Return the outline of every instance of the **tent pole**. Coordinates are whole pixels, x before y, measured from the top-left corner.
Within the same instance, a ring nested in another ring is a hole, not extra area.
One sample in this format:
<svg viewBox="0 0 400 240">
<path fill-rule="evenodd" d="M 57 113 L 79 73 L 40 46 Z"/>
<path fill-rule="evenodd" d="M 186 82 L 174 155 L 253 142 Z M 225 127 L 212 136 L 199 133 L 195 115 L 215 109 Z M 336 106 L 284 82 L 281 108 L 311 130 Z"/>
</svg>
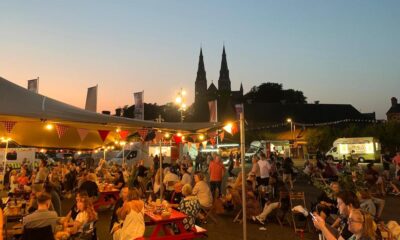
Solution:
<svg viewBox="0 0 400 240">
<path fill-rule="evenodd" d="M 241 151 L 240 149 L 241 155 L 241 163 L 242 183 L 242 206 L 243 212 L 242 216 L 243 228 L 243 240 L 247 240 L 247 224 L 246 217 L 247 219 L 246 206 L 246 186 L 245 165 L 245 135 L 244 118 L 244 114 L 243 109 L 240 115 L 240 145 Z"/>
<path fill-rule="evenodd" d="M 162 141 L 161 139 L 159 143 L 160 151 L 159 157 L 160 161 L 159 160 L 160 166 L 159 165 L 160 174 L 160 198 L 162 202 L 163 196 L 163 170 L 162 166 L 163 162 L 162 157 Z"/>
</svg>

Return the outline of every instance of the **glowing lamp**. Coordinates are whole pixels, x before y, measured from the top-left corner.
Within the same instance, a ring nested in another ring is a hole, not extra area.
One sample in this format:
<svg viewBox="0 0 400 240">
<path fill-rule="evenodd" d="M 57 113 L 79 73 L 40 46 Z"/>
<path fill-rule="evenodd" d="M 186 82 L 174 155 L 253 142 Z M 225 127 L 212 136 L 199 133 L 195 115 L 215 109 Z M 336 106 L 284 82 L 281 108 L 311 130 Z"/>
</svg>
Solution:
<svg viewBox="0 0 400 240">
<path fill-rule="evenodd" d="M 229 124 L 226 124 L 223 128 L 225 131 L 231 134 L 232 134 L 233 124 L 231 123 L 227 123 Z"/>
<path fill-rule="evenodd" d="M 51 130 L 55 127 L 53 125 L 49 123 L 50 124 L 46 124 L 45 128 L 48 130 Z"/>
</svg>

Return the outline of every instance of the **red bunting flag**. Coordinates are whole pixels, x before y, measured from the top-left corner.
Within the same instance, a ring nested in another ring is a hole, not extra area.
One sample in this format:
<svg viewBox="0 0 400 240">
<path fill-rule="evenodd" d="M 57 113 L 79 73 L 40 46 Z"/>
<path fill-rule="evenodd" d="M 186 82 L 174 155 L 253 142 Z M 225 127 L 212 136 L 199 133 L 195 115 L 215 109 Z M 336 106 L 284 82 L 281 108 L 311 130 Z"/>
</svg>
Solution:
<svg viewBox="0 0 400 240">
<path fill-rule="evenodd" d="M 16 122 L 14 121 L 2 121 L 7 132 L 7 133 L 11 133 L 12 130 L 16 124 Z"/>
<path fill-rule="evenodd" d="M 142 139 L 143 140 L 145 140 L 146 137 L 148 132 L 148 129 L 139 129 L 138 132 Z"/>
<path fill-rule="evenodd" d="M 221 132 L 219 135 L 219 136 L 221 140 L 221 143 L 224 139 L 224 132 Z"/>
<path fill-rule="evenodd" d="M 89 132 L 89 130 L 87 129 L 78 128 L 77 131 L 81 141 L 83 141 L 85 139 Z"/>
<path fill-rule="evenodd" d="M 154 139 L 155 142 L 159 142 L 163 139 L 164 135 L 162 132 L 158 132 L 157 130 L 156 135 L 156 137 Z"/>
<path fill-rule="evenodd" d="M 122 130 L 118 132 L 120 133 L 119 134 L 122 140 L 126 140 L 127 136 L 129 135 L 129 131 L 127 130 Z"/>
<path fill-rule="evenodd" d="M 212 145 L 214 146 L 216 143 L 216 139 L 214 138 L 210 138 L 209 140 Z"/>
<path fill-rule="evenodd" d="M 103 142 L 104 142 L 108 135 L 110 131 L 108 130 L 98 130 L 98 132 Z"/>
<path fill-rule="evenodd" d="M 175 143 L 178 144 L 182 142 L 182 137 L 175 135 L 173 137 Z"/>
<path fill-rule="evenodd" d="M 59 124 L 57 124 L 55 125 L 56 129 L 59 139 L 64 136 L 66 132 L 69 128 L 68 126 L 63 125 Z"/>
</svg>

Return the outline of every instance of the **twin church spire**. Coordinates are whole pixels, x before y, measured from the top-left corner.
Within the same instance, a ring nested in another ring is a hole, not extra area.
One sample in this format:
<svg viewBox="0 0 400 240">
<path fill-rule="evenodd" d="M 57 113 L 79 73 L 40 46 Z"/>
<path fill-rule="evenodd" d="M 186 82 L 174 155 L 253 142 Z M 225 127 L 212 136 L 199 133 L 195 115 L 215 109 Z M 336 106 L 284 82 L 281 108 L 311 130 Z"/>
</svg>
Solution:
<svg viewBox="0 0 400 240">
<path fill-rule="evenodd" d="M 205 68 L 204 63 L 202 48 L 200 48 L 200 53 L 198 67 L 197 75 L 195 83 L 195 102 L 196 102 L 207 95 L 207 81 Z M 226 55 L 225 46 L 223 46 L 223 50 L 221 64 L 219 77 L 218 82 L 218 91 L 223 92 L 231 92 L 231 83 L 229 75 L 229 71 L 227 61 Z"/>
</svg>

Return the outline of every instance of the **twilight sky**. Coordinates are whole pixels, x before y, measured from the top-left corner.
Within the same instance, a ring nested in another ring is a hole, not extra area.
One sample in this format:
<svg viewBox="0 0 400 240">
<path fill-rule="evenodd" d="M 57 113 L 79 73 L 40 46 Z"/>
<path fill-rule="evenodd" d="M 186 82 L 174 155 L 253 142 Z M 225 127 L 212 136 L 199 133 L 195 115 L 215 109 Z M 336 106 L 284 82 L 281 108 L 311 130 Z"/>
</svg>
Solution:
<svg viewBox="0 0 400 240">
<path fill-rule="evenodd" d="M 233 90 L 237 90 L 242 81 L 246 92 L 253 86 L 267 81 L 282 83 L 284 87 L 302 90 L 310 103 L 318 99 L 322 103 L 350 103 L 363 112 L 376 112 L 378 118 L 386 118 L 385 114 L 390 106 L 390 97 L 395 96 L 400 99 L 400 1 L 372 0 L 343 0 L 327 1 L 313 0 L 217 1 L 213 0 L 191 1 L 175 1 L 171 0 L 147 1 L 121 0 L 117 1 L 85 0 L 56 1 L 52 0 L 6 0 L 0 2 L 0 76 L 20 85 L 26 87 L 26 80 L 40 76 L 40 93 L 79 107 L 84 107 L 87 86 L 99 85 L 99 99 L 98 110 L 109 110 L 113 112 L 116 107 L 133 104 L 133 92 L 145 90 L 145 102 L 162 104 L 172 101 L 181 86 L 188 91 L 188 103 L 192 103 L 200 45 L 203 49 L 208 84 L 218 81 L 223 42 L 225 43 Z"/>
</svg>

